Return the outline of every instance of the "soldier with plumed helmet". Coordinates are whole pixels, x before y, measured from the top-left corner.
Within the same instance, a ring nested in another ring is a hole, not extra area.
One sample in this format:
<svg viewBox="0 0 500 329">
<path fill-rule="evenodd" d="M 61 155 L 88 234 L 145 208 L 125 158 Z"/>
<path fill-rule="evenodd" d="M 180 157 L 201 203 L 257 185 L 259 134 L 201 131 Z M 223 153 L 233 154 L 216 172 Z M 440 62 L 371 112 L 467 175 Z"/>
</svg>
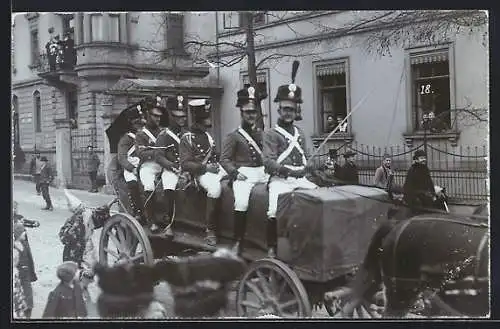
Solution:
<svg viewBox="0 0 500 329">
<path fill-rule="evenodd" d="M 190 129 L 190 132 L 183 135 L 180 141 L 180 162 L 182 170 L 187 172 L 195 178 L 199 184 L 207 193 L 206 210 L 205 218 L 206 220 L 206 241 L 208 245 L 216 245 L 217 241 L 216 236 L 216 203 L 222 192 L 221 179 L 228 173 L 219 165 L 217 151 L 214 139 L 211 135 L 208 130 L 211 125 L 211 105 L 208 99 L 196 99 L 189 102 L 194 122 Z"/>
<path fill-rule="evenodd" d="M 220 163 L 229 175 L 233 182 L 234 200 L 234 237 L 236 241 L 235 251 L 240 254 L 242 250 L 242 245 L 246 229 L 247 213 L 251 192 L 254 186 L 258 183 L 268 183 L 269 175 L 265 173 L 262 158 L 262 131 L 256 128 L 256 122 L 258 113 L 257 108 L 258 103 L 262 98 L 254 87 L 246 84 L 245 87 L 237 92 L 237 102 L 236 107 L 240 109 L 241 125 L 227 136 L 223 144 L 223 149 Z"/>
<path fill-rule="evenodd" d="M 141 130 L 144 125 L 142 107 L 141 103 L 138 103 L 127 109 L 125 114 L 129 127 L 129 131 L 121 137 L 118 143 L 117 159 L 123 170 L 123 177 L 127 185 L 129 202 L 134 216 L 140 223 L 145 224 L 145 220 L 143 212 L 143 207 L 138 180 L 138 168 L 140 161 L 135 144 L 137 132 Z"/>
<path fill-rule="evenodd" d="M 162 180 L 164 192 L 164 206 L 166 209 L 166 213 L 162 222 L 157 224 L 160 229 L 164 229 L 166 224 L 165 235 L 172 235 L 173 233 L 170 225 L 173 215 L 176 189 L 181 173 L 179 151 L 180 138 L 188 131 L 185 129 L 187 118 L 187 105 L 183 96 L 179 95 L 172 97 L 168 97 L 166 105 L 169 118 L 168 122 L 168 127 L 163 128 L 157 138 L 156 146 L 160 148 L 157 153 L 156 161 L 162 168 Z"/>
<path fill-rule="evenodd" d="M 307 189 L 312 189 L 317 188 L 317 185 L 308 180 L 305 176 L 307 172 L 312 170 L 307 164 L 308 157 L 305 136 L 302 130 L 298 127 L 294 125 L 298 112 L 298 104 L 302 104 L 301 93 L 301 88 L 294 83 L 299 61 L 294 61 L 292 68 L 292 83 L 279 86 L 274 102 L 278 104 L 278 108 L 279 118 L 277 124 L 271 129 L 265 132 L 263 140 L 263 151 L 264 165 L 267 172 L 271 174 L 269 185 L 269 206 L 267 214 L 268 218 L 267 231 L 268 257 L 276 257 L 277 239 L 277 227 L 276 216 L 279 195 L 292 191 L 298 188 Z"/>
</svg>

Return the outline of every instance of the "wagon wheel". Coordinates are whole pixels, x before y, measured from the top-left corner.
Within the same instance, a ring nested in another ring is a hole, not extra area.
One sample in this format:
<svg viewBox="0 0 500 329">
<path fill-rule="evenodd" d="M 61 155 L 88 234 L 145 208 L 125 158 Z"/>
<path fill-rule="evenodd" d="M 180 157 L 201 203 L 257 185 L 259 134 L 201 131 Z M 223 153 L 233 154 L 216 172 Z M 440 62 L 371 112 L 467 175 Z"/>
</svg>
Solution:
<svg viewBox="0 0 500 329">
<path fill-rule="evenodd" d="M 138 263 L 153 264 L 154 258 L 150 242 L 141 225 L 134 218 L 127 214 L 123 213 L 119 213 L 112 216 L 107 220 L 102 230 L 100 237 L 99 259 L 101 264 L 108 265 L 131 262 Z"/>
<path fill-rule="evenodd" d="M 381 318 L 385 308 L 385 297 L 382 290 L 375 293 L 372 300 L 363 299 L 359 300 L 352 300 L 351 296 L 352 288 L 342 287 L 330 292 L 326 293 L 324 297 L 324 305 L 327 312 L 331 317 L 340 318 Z"/>
<path fill-rule="evenodd" d="M 237 316 L 246 317 L 255 317 L 267 315 L 273 315 L 284 318 L 293 317 L 310 317 L 312 313 L 312 309 L 307 292 L 302 283 L 295 273 L 284 263 L 275 259 L 263 259 L 254 261 L 239 283 L 237 292 L 236 301 Z"/>
</svg>

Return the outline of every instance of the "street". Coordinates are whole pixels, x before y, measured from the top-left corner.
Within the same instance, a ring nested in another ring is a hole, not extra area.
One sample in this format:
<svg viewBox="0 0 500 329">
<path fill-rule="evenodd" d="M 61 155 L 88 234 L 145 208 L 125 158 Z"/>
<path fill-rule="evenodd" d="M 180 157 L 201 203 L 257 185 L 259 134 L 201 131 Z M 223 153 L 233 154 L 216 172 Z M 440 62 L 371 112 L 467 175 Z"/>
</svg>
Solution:
<svg viewBox="0 0 500 329">
<path fill-rule="evenodd" d="M 13 200 L 18 202 L 18 212 L 27 218 L 40 221 L 40 228 L 28 228 L 28 236 L 32 251 L 38 280 L 33 283 L 34 307 L 32 315 L 32 319 L 38 319 L 42 317 L 47 298 L 51 290 L 55 288 L 59 281 L 56 275 L 56 267 L 62 263 L 62 253 L 63 247 L 58 236 L 59 229 L 71 214 L 67 208 L 64 193 L 62 189 L 51 188 L 50 192 L 54 207 L 54 212 L 40 210 L 45 205 L 42 197 L 36 195 L 34 183 L 14 179 L 13 188 Z M 111 201 L 114 196 L 103 194 L 95 194 L 79 190 L 70 190 L 88 206 L 93 207 L 102 205 Z M 168 284 L 162 283 L 155 288 L 156 297 L 164 304 L 167 311 L 173 311 L 173 301 L 170 295 Z M 231 317 L 236 316 L 234 304 L 235 293 L 232 291 L 225 315 Z M 93 301 L 95 301 L 99 293 L 98 286 L 94 283 L 88 287 Z M 98 315 L 95 306 L 89 305 L 89 317 L 95 319 Z M 322 309 L 313 312 L 313 317 L 323 317 L 327 316 L 326 310 Z M 96 230 L 93 237 L 95 246 L 98 247 L 100 230 Z"/>
</svg>

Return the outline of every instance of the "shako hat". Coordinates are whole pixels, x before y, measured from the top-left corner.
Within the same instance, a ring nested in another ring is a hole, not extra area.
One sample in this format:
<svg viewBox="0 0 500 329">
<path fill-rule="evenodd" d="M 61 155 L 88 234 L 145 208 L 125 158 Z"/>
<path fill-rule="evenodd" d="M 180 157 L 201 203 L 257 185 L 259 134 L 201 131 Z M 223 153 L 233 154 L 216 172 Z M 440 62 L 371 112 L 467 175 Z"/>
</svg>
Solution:
<svg viewBox="0 0 500 329">
<path fill-rule="evenodd" d="M 142 107 L 141 102 L 138 103 L 133 105 L 134 106 L 129 107 L 125 113 L 125 115 L 128 121 L 132 121 L 137 119 L 141 119 L 143 115 L 142 109 L 143 111 L 143 105 Z"/>
<path fill-rule="evenodd" d="M 303 102 L 301 98 L 301 88 L 295 84 L 295 79 L 300 62 L 296 60 L 292 63 L 292 80 L 290 84 L 283 85 L 279 86 L 274 102 L 278 102 L 287 100 L 292 101 L 298 104 L 300 104 Z"/>
<path fill-rule="evenodd" d="M 186 115 L 186 108 L 187 108 L 185 99 L 182 95 L 178 94 L 178 95 L 170 97 L 167 98 L 166 106 L 167 110 L 171 112 L 174 116 L 175 115 L 181 116 Z"/>
<path fill-rule="evenodd" d="M 158 95 L 153 98 L 154 97 L 146 97 L 143 101 L 143 106 L 145 110 L 149 111 L 153 109 L 154 108 L 158 109 L 163 113 L 165 112 L 166 108 L 166 100 L 159 95 Z"/>
<path fill-rule="evenodd" d="M 261 101 L 266 98 L 267 98 L 266 85 L 265 83 L 258 83 L 256 87 L 252 86 L 249 84 L 245 84 L 243 89 L 238 90 L 237 95 L 237 102 L 236 107 L 241 107 L 246 104 L 250 102 L 257 103 Z"/>
</svg>

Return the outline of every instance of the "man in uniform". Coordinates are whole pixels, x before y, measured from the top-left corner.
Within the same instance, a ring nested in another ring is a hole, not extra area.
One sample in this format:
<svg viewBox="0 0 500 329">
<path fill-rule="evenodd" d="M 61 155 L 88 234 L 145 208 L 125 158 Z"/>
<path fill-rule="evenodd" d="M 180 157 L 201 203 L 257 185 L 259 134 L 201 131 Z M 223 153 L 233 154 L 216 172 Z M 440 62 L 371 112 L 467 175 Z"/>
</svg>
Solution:
<svg viewBox="0 0 500 329">
<path fill-rule="evenodd" d="M 33 177 L 37 194 L 39 195 L 41 194 L 40 181 L 40 176 L 41 168 L 43 163 L 40 159 L 40 153 L 39 151 L 35 151 L 34 157 L 32 157 L 32 159 L 30 163 L 30 172 Z"/>
<path fill-rule="evenodd" d="M 276 214 L 279 195 L 290 192 L 297 188 L 310 189 L 316 188 L 318 186 L 305 178 L 306 170 L 310 172 L 312 168 L 307 167 L 307 153 L 304 133 L 300 128 L 294 125 L 294 121 L 297 115 L 297 105 L 302 102 L 301 95 L 301 89 L 292 82 L 290 85 L 281 85 L 278 90 L 275 100 L 279 106 L 278 111 L 279 117 L 277 125 L 265 133 L 263 139 L 263 149 L 264 165 L 267 171 L 271 176 L 269 184 L 269 206 L 267 214 L 268 218 L 267 231 L 268 257 L 276 257 L 277 239 L 277 229 Z"/>
<path fill-rule="evenodd" d="M 205 213 L 206 225 L 206 241 L 208 245 L 216 245 L 216 221 L 215 212 L 217 199 L 221 196 L 222 189 L 220 181 L 226 174 L 225 170 L 221 167 L 217 161 L 218 156 L 214 140 L 207 129 L 211 126 L 211 118 L 210 111 L 211 105 L 207 99 L 197 99 L 189 102 L 189 105 L 192 111 L 194 123 L 191 127 L 190 132 L 182 136 L 180 143 L 180 161 L 182 170 L 187 172 L 193 176 L 207 193 L 206 214 Z"/>
<path fill-rule="evenodd" d="M 40 173 L 40 187 L 42 196 L 46 203 L 46 207 L 41 209 L 53 211 L 53 207 L 50 196 L 49 191 L 49 187 L 52 182 L 54 178 L 52 170 L 48 163 L 48 159 L 45 156 L 41 157 L 42 165 Z"/>
<path fill-rule="evenodd" d="M 183 96 L 179 95 L 176 97 L 169 97 L 167 101 L 167 109 L 169 112 L 169 124 L 167 128 L 162 129 L 157 139 L 156 146 L 161 147 L 156 154 L 156 161 L 163 169 L 162 176 L 162 180 L 164 192 L 164 204 L 166 211 L 165 220 L 157 225 L 161 228 L 170 223 L 173 215 L 176 189 L 181 171 L 180 167 L 179 148 L 180 139 L 187 131 L 185 128 L 187 117 Z M 172 235 L 172 231 L 169 226 L 165 234 Z"/>
<path fill-rule="evenodd" d="M 88 172 L 91 183 L 91 189 L 88 191 L 94 193 L 98 192 L 97 183 L 97 177 L 98 169 L 100 164 L 100 160 L 97 154 L 95 153 L 92 145 L 89 145 L 88 148 L 89 155 L 88 162 Z"/>
<path fill-rule="evenodd" d="M 136 219 L 144 225 L 146 220 L 143 217 L 143 208 L 138 181 L 138 173 L 137 173 L 140 160 L 137 154 L 135 143 L 137 132 L 141 130 L 143 126 L 142 109 L 141 105 L 139 103 L 138 105 L 127 110 L 126 115 L 129 126 L 129 131 L 121 137 L 118 143 L 118 153 L 117 157 L 120 165 L 123 169 L 123 174 L 128 190 L 128 195 L 131 208 Z"/>
<path fill-rule="evenodd" d="M 257 110 L 256 106 L 260 99 L 254 87 L 249 86 L 237 92 L 238 99 L 236 106 L 240 109 L 241 123 L 240 127 L 228 135 L 223 144 L 223 150 L 220 163 L 233 181 L 234 200 L 234 237 L 236 241 L 234 249 L 239 254 L 242 250 L 242 244 L 246 229 L 247 211 L 249 204 L 250 195 L 253 187 L 258 183 L 267 183 L 269 178 L 265 171 L 262 160 L 262 132 L 256 129 Z"/>
<path fill-rule="evenodd" d="M 146 200 L 144 207 L 146 218 L 153 219 L 155 214 L 155 209 L 154 198 L 150 196 L 155 190 L 155 180 L 157 175 L 162 173 L 162 182 L 166 186 L 166 176 L 162 172 L 162 168 L 157 161 L 159 150 L 156 146 L 158 136 L 161 131 L 160 123 L 162 115 L 164 114 L 165 108 L 162 103 L 162 99 L 158 96 L 155 100 L 147 99 L 145 106 L 147 110 L 145 127 L 136 134 L 136 151 L 140 161 L 140 165 L 139 176 L 144 189 L 144 200 Z M 155 234 L 160 230 L 156 222 L 152 224 L 151 231 Z"/>
<path fill-rule="evenodd" d="M 347 151 L 344 155 L 345 162 L 343 166 L 342 165 L 341 176 L 343 181 L 350 184 L 359 184 L 358 170 L 354 159 L 356 153 L 355 153 L 351 151 Z"/>
</svg>

